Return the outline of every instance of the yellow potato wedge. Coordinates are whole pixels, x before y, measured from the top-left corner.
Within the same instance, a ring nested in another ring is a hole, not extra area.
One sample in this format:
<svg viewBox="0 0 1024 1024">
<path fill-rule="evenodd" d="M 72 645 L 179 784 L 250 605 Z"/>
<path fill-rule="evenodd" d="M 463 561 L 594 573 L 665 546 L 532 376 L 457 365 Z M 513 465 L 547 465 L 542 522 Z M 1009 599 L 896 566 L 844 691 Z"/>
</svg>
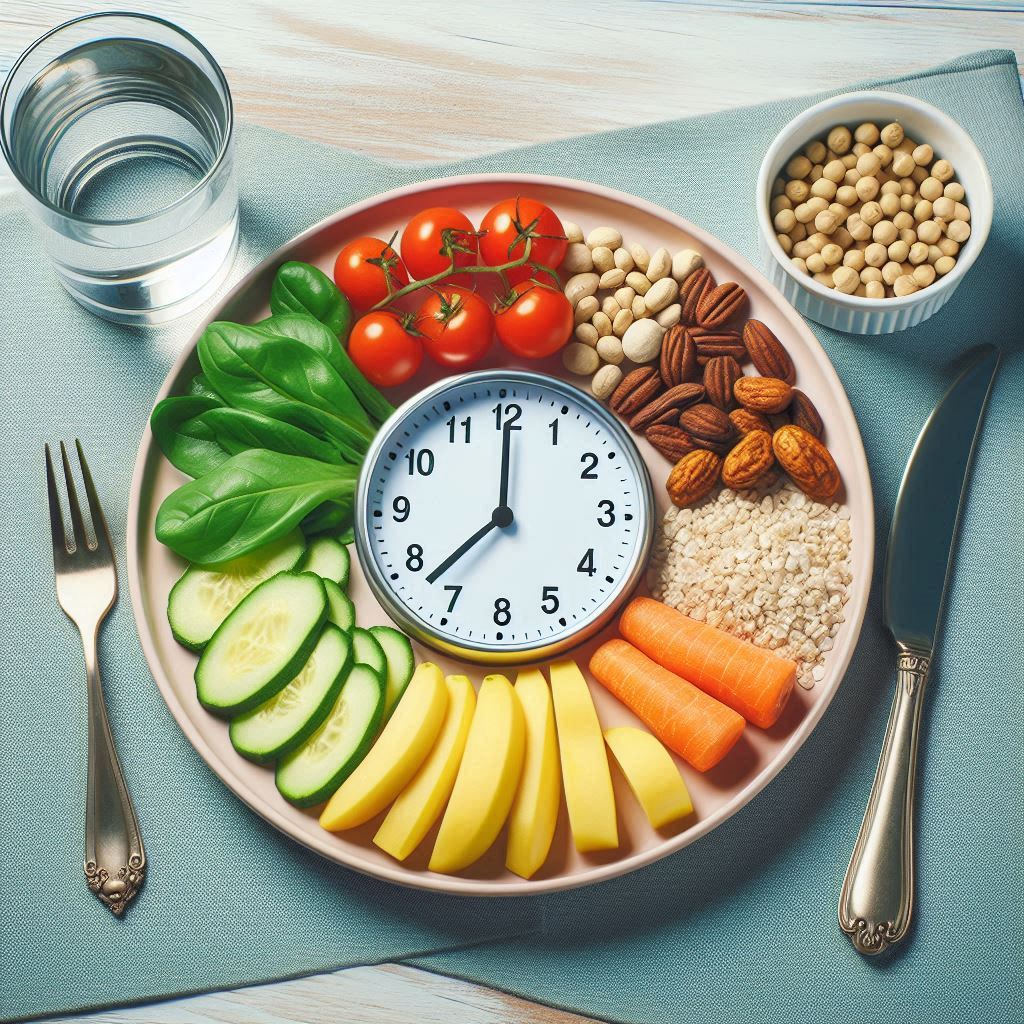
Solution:
<svg viewBox="0 0 1024 1024">
<path fill-rule="evenodd" d="M 542 866 L 548 855 L 556 827 L 561 790 L 557 740 L 551 693 L 541 670 L 530 669 L 519 672 L 514 690 L 523 710 L 526 740 L 523 770 L 509 818 L 506 868 L 527 880 Z"/>
<path fill-rule="evenodd" d="M 575 662 L 566 658 L 551 664 L 549 668 L 563 783 L 572 834 L 577 851 L 586 852 L 616 848 L 618 844 L 616 810 L 609 766 L 600 724 L 586 680 Z"/>
<path fill-rule="evenodd" d="M 685 783 L 669 752 L 657 738 L 647 731 L 631 727 L 617 727 L 605 731 L 604 738 L 629 785 L 653 827 L 658 828 L 685 817 L 693 812 L 693 805 Z"/>
<path fill-rule="evenodd" d="M 493 843 L 507 818 L 518 784 L 522 768 L 525 744 L 525 727 L 522 709 L 510 682 L 502 675 L 486 675 L 481 685 L 462 760 L 434 847 L 429 866 L 432 871 L 451 873 L 467 867 L 481 857 Z"/>
<path fill-rule="evenodd" d="M 390 808 L 373 840 L 376 845 L 399 860 L 404 860 L 415 850 L 440 815 L 451 794 L 464 750 L 476 703 L 476 693 L 468 677 L 461 675 L 448 675 L 445 680 L 448 696 L 448 706 L 443 726 L 432 750 L 415 775 Z"/>
<path fill-rule="evenodd" d="M 436 664 L 426 662 L 419 665 L 387 724 L 364 759 L 331 798 L 320 817 L 320 825 L 331 832 L 360 826 L 384 809 L 407 784 L 431 751 L 444 721 L 448 700 L 448 693 L 442 672 Z"/>
</svg>

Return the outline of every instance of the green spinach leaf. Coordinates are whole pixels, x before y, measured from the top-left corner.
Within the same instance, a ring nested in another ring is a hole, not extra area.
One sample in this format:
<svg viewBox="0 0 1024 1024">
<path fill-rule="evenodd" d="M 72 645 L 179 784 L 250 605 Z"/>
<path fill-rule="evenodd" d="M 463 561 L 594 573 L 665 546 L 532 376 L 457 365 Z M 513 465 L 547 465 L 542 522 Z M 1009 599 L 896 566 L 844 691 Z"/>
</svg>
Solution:
<svg viewBox="0 0 1024 1024">
<path fill-rule="evenodd" d="M 278 315 L 266 319 L 256 325 L 257 329 L 296 340 L 313 348 L 328 359 L 348 385 L 371 420 L 379 424 L 384 422 L 394 411 L 394 407 L 363 375 L 355 365 L 345 349 L 324 325 L 310 316 L 298 315 Z"/>
<path fill-rule="evenodd" d="M 353 511 L 351 506 L 341 505 L 330 502 L 323 505 L 305 517 L 300 525 L 304 535 L 309 536 L 330 532 L 332 534 L 342 531 L 346 532 L 351 531 L 352 515 Z M 350 543 L 350 540 L 342 542 Z"/>
<path fill-rule="evenodd" d="M 352 319 L 352 311 L 349 301 L 332 280 L 318 268 L 307 263 L 296 261 L 288 261 L 279 268 L 271 287 L 270 306 L 273 314 L 290 313 L 307 313 L 329 328 L 332 333 L 343 341 L 348 337 Z"/>
<path fill-rule="evenodd" d="M 226 461 L 232 453 L 222 444 L 216 431 L 206 418 L 207 414 L 222 407 L 219 399 L 193 395 L 163 399 L 153 410 L 150 423 L 155 440 L 168 461 L 178 469 L 192 477 L 199 477 Z"/>
<path fill-rule="evenodd" d="M 198 351 L 201 364 L 213 387 L 232 406 L 263 414 L 336 440 L 350 461 L 360 461 L 374 432 L 363 410 L 346 384 L 324 357 L 305 345 L 296 345 L 290 340 L 267 335 L 254 328 L 217 321 L 209 326 L 199 340 Z"/>
<path fill-rule="evenodd" d="M 261 449 L 306 457 L 333 464 L 340 464 L 344 461 L 338 449 L 329 443 L 289 423 L 247 410 L 224 407 L 212 408 L 202 416 L 204 423 L 210 428 L 222 448 L 232 455 L 250 449 Z"/>
<path fill-rule="evenodd" d="M 179 488 L 167 497 L 158 511 L 155 534 L 160 541 L 188 561 L 209 565 L 237 558 L 282 536 L 325 501 L 352 508 L 358 472 L 353 466 L 333 466 L 302 457 L 254 449 L 234 456 L 206 475 Z"/>
<path fill-rule="evenodd" d="M 212 387 L 205 376 L 201 373 L 194 376 L 190 382 L 187 394 L 190 396 L 203 397 L 208 398 L 214 401 L 219 405 L 224 403 L 220 397 Z"/>
</svg>

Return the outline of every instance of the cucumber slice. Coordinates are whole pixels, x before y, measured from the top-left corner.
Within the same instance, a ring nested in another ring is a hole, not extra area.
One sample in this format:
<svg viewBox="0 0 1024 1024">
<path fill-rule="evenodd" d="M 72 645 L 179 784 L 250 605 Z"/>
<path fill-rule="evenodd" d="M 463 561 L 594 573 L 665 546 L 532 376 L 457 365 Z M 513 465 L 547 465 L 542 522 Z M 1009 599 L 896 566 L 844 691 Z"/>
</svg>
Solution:
<svg viewBox="0 0 1024 1024">
<path fill-rule="evenodd" d="M 333 580 L 323 580 L 328 600 L 328 619 L 346 633 L 351 634 L 355 626 L 355 609 L 351 600 Z"/>
<path fill-rule="evenodd" d="M 294 530 L 278 540 L 240 558 L 216 566 L 204 567 L 192 564 L 175 584 L 169 595 L 167 613 L 173 636 L 178 642 L 190 650 L 200 651 L 227 616 L 245 596 L 259 584 L 280 572 L 294 569 L 305 553 L 305 541 L 300 531 Z"/>
<path fill-rule="evenodd" d="M 249 593 L 221 624 L 203 651 L 195 670 L 197 695 L 204 707 L 216 714 L 232 716 L 252 709 L 283 689 L 299 672 L 315 646 L 327 612 L 326 592 L 319 577 L 309 573 L 296 574 L 283 572 L 262 583 Z"/>
<path fill-rule="evenodd" d="M 296 677 L 277 694 L 251 711 L 234 718 L 230 724 L 229 735 L 237 752 L 259 764 L 275 760 L 299 746 L 318 728 L 332 708 L 352 665 L 352 652 L 349 637 L 329 622 L 324 628 L 309 658 Z"/>
<path fill-rule="evenodd" d="M 367 630 L 360 627 L 355 627 L 352 633 L 354 660 L 358 664 L 364 664 L 376 672 L 383 682 L 386 678 L 387 672 L 387 664 L 384 651 L 377 639 Z"/>
<path fill-rule="evenodd" d="M 405 634 L 394 628 L 387 626 L 375 626 L 370 628 L 369 632 L 382 648 L 386 661 L 386 671 L 384 716 L 386 720 L 404 692 L 414 672 L 415 662 L 411 642 Z"/>
<path fill-rule="evenodd" d="M 278 790 L 288 801 L 300 807 L 310 807 L 323 802 L 335 791 L 362 760 L 373 742 L 383 713 L 384 687 L 380 677 L 365 665 L 356 664 L 351 670 L 331 711 L 324 722 L 303 745 L 279 762 L 275 777 Z"/>
<path fill-rule="evenodd" d="M 308 547 L 302 566 L 302 571 L 315 573 L 323 578 L 335 581 L 344 591 L 347 587 L 350 571 L 350 556 L 348 550 L 343 544 L 331 537 L 317 537 Z"/>
</svg>

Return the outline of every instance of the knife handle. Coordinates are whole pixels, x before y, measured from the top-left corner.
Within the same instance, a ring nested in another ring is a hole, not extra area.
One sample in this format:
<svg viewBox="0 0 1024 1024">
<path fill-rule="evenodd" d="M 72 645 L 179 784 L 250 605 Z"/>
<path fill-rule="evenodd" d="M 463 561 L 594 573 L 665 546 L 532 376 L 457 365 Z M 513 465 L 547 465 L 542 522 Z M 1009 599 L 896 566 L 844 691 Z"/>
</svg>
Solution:
<svg viewBox="0 0 1024 1024">
<path fill-rule="evenodd" d="M 860 954 L 876 955 L 905 936 L 911 919 L 914 884 L 914 854 L 913 843 L 915 776 L 923 699 L 931 657 L 899 644 L 897 687 L 882 749 L 868 804 L 841 892 L 838 913 L 840 925 Z"/>
</svg>

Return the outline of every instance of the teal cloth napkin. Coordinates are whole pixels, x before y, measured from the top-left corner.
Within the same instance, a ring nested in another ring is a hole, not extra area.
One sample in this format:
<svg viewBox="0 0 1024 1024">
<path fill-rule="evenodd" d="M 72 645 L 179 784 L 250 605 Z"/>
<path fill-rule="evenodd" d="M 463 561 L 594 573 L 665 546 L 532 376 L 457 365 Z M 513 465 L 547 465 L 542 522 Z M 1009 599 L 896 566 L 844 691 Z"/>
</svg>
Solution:
<svg viewBox="0 0 1024 1024">
<path fill-rule="evenodd" d="M 996 190 L 996 216 L 987 250 L 946 310 L 915 330 L 877 341 L 816 329 L 847 387 L 862 429 L 875 484 L 879 537 L 885 535 L 903 465 L 918 430 L 969 344 L 994 339 L 1008 352 L 983 435 L 963 529 L 941 660 L 933 680 L 921 780 L 919 921 L 911 942 L 884 964 L 862 962 L 839 933 L 834 918 L 839 886 L 869 786 L 891 694 L 891 649 L 881 629 L 876 594 L 852 668 L 829 713 L 792 764 L 755 803 L 702 841 L 654 867 L 589 890 L 538 899 L 482 903 L 412 894 L 329 865 L 276 833 L 232 798 L 179 734 L 145 668 L 124 597 L 106 628 L 103 649 L 112 716 L 153 865 L 147 887 L 121 923 L 96 904 L 79 879 L 85 709 L 75 637 L 55 606 L 48 566 L 40 450 L 43 439 L 78 434 L 88 448 L 115 534 L 123 538 L 131 460 L 154 394 L 192 323 L 148 334 L 115 328 L 84 315 L 38 265 L 37 246 L 18 207 L 0 198 L 8 356 L 3 364 L 1 512 L 11 540 L 3 586 L 2 829 L 4 936 L 2 1011 L 12 1017 L 233 985 L 473 944 L 497 936 L 524 936 L 473 950 L 430 954 L 413 961 L 592 1014 L 628 1021 L 717 1020 L 1008 1018 L 1022 1009 L 1022 693 L 1022 393 L 1020 311 L 1013 306 L 1024 258 L 1024 122 L 1012 53 L 987 52 L 881 85 L 929 99 L 958 118 L 985 151 Z M 588 177 L 674 209 L 756 259 L 752 186 L 769 139 L 812 98 L 558 142 L 465 162 L 397 167 L 245 125 L 238 133 L 244 268 L 318 217 L 375 192 L 424 178 L 477 171 L 535 172 Z"/>
</svg>

